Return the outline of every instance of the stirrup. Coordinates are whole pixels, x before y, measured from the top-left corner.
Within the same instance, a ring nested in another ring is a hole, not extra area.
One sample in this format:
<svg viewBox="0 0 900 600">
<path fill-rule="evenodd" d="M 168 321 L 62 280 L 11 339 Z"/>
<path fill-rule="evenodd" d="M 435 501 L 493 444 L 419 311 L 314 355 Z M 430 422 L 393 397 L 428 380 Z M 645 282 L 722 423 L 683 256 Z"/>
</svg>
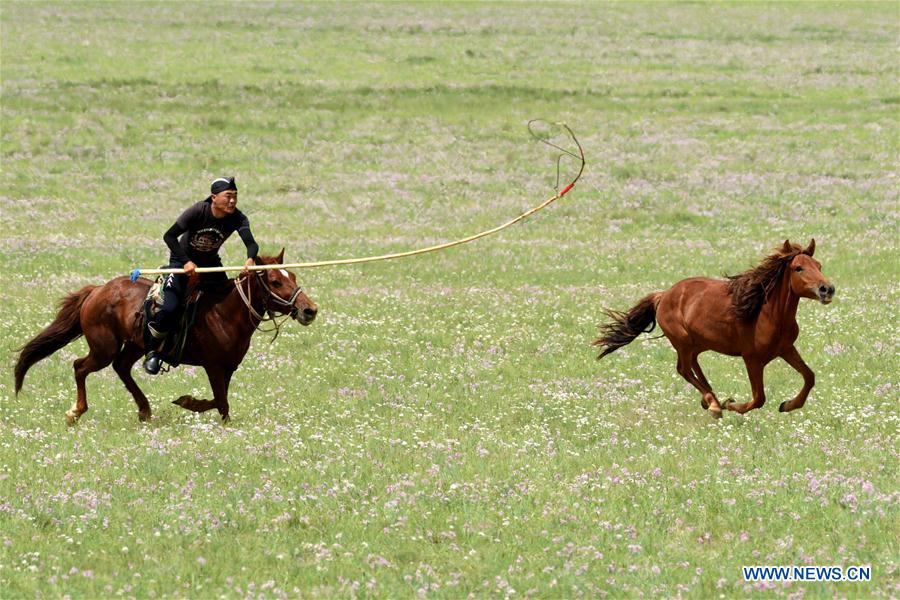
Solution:
<svg viewBox="0 0 900 600">
<path fill-rule="evenodd" d="M 152 338 L 159 340 L 164 340 L 168 335 L 168 331 L 161 331 L 155 328 L 153 322 L 147 322 L 147 328 Z"/>
</svg>

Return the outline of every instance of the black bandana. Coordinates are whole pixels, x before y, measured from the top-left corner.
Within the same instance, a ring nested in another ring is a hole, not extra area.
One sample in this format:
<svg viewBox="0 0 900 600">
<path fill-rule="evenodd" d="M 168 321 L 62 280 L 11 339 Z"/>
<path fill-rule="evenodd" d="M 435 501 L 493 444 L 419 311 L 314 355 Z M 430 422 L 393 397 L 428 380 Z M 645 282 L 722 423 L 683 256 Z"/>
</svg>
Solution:
<svg viewBox="0 0 900 600">
<path fill-rule="evenodd" d="M 237 190 L 234 177 L 223 177 L 214 180 L 211 185 L 210 192 L 214 195 L 226 190 Z"/>
</svg>

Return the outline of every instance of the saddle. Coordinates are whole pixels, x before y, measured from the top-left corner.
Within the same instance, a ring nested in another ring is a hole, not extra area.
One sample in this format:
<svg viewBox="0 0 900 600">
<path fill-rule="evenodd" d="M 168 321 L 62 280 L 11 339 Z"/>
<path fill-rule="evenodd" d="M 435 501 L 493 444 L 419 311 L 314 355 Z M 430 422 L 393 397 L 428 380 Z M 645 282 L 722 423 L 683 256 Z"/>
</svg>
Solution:
<svg viewBox="0 0 900 600">
<path fill-rule="evenodd" d="M 200 286 L 193 282 L 189 282 L 188 289 L 183 302 L 179 307 L 174 320 L 176 324 L 162 343 L 156 350 L 164 362 L 171 367 L 179 366 L 190 330 L 195 321 L 198 306 L 202 293 Z M 162 308 L 163 302 L 163 288 L 165 281 L 165 276 L 159 275 L 149 290 L 138 315 L 139 327 L 143 337 L 145 348 L 152 348 L 159 345 L 159 341 L 151 333 L 148 325 Z"/>
</svg>

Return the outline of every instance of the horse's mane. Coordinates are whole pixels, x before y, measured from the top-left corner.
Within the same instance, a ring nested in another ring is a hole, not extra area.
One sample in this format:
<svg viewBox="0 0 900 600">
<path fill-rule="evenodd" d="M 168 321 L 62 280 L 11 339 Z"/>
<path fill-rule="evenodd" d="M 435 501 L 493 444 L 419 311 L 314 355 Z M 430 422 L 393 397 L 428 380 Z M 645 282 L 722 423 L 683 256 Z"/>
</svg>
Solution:
<svg viewBox="0 0 900 600">
<path fill-rule="evenodd" d="M 210 281 L 205 281 L 200 284 L 200 288 L 203 292 L 207 299 L 215 303 L 220 301 L 234 290 L 234 278 Z"/>
<path fill-rule="evenodd" d="M 772 254 L 767 257 L 756 267 L 749 269 L 738 275 L 726 276 L 733 309 L 739 318 L 745 320 L 751 320 L 757 317 L 761 309 L 782 277 L 786 268 L 795 257 L 804 252 L 800 245 L 791 243 L 789 251 L 784 247 L 780 247 Z"/>
</svg>

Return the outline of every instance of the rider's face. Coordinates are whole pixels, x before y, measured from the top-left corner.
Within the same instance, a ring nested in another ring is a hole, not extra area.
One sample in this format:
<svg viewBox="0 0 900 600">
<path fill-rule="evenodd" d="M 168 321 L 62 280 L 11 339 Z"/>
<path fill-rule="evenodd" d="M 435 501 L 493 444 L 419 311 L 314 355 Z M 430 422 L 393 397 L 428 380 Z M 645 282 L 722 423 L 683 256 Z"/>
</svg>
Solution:
<svg viewBox="0 0 900 600">
<path fill-rule="evenodd" d="M 225 190 L 216 194 L 212 195 L 212 206 L 216 214 L 224 216 L 234 213 L 237 202 L 237 190 Z"/>
</svg>

